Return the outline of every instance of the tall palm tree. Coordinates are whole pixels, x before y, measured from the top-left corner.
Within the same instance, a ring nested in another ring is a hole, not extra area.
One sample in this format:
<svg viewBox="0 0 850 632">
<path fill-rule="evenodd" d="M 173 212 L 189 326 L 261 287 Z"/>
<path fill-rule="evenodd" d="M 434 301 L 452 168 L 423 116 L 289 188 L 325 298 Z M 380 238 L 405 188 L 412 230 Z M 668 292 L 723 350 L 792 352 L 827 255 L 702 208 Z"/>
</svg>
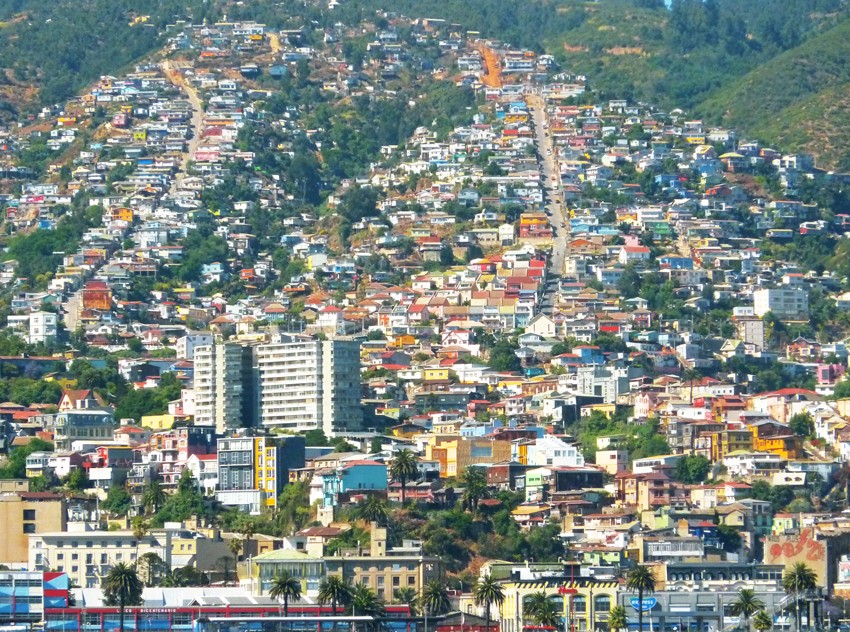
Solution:
<svg viewBox="0 0 850 632">
<path fill-rule="evenodd" d="M 142 516 L 137 516 L 132 519 L 131 524 L 133 535 L 136 543 L 135 548 L 135 553 L 136 561 L 138 564 L 139 556 L 139 547 L 143 538 L 147 535 L 150 525 L 148 521 Z"/>
<path fill-rule="evenodd" d="M 626 586 L 629 590 L 638 594 L 639 603 L 638 614 L 639 624 L 638 631 L 642 632 L 643 608 L 643 598 L 644 594 L 652 594 L 655 590 L 655 578 L 648 566 L 638 565 L 628 571 L 626 578 Z"/>
<path fill-rule="evenodd" d="M 165 502 L 166 498 L 166 494 L 159 480 L 153 479 L 146 487 L 142 497 L 142 505 L 146 514 L 156 514 Z"/>
<path fill-rule="evenodd" d="M 480 577 L 473 587 L 472 593 L 475 604 L 479 606 L 483 605 L 485 607 L 486 627 L 486 632 L 490 632 L 490 614 L 492 605 L 501 606 L 505 599 L 505 594 L 502 586 L 493 576 Z"/>
<path fill-rule="evenodd" d="M 461 477 L 461 481 L 464 487 L 462 498 L 463 508 L 473 513 L 477 513 L 480 500 L 484 499 L 489 497 L 490 493 L 484 470 L 475 466 L 468 466 Z"/>
<path fill-rule="evenodd" d="M 794 596 L 795 606 L 796 628 L 799 632 L 801 626 L 800 603 L 800 594 L 816 588 L 817 582 L 817 577 L 815 572 L 803 562 L 796 562 L 785 573 L 782 580 L 783 586 L 787 594 Z"/>
<path fill-rule="evenodd" d="M 407 605 L 409 608 L 411 616 L 415 616 L 417 601 L 417 594 L 415 588 L 411 587 L 400 587 L 394 591 L 394 598 L 397 603 Z"/>
<path fill-rule="evenodd" d="M 751 616 L 763 610 L 765 606 L 764 602 L 756 596 L 755 591 L 751 589 L 743 588 L 739 591 L 738 597 L 730 606 L 730 612 L 733 616 L 737 616 L 743 621 L 745 629 L 749 630 L 749 621 Z"/>
<path fill-rule="evenodd" d="M 228 543 L 228 547 L 234 558 L 234 568 L 235 570 L 238 563 L 239 555 L 243 548 L 243 542 L 238 538 L 232 538 Z M 225 577 L 225 586 L 228 580 Z"/>
<path fill-rule="evenodd" d="M 421 605 L 424 613 L 428 616 L 440 615 L 448 612 L 451 606 L 449 595 L 444 583 L 433 578 L 424 585 L 420 599 Z"/>
<path fill-rule="evenodd" d="M 111 606 L 117 605 L 120 609 L 119 622 L 119 632 L 125 632 L 125 610 L 128 605 L 137 605 L 141 603 L 144 587 L 134 567 L 122 562 L 117 564 L 110 569 L 103 581 L 102 587 L 105 603 Z"/>
<path fill-rule="evenodd" d="M 370 523 L 373 522 L 385 527 L 389 518 L 389 513 L 387 507 L 386 502 L 378 496 L 374 495 L 370 495 L 356 507 L 356 517 Z"/>
<path fill-rule="evenodd" d="M 405 501 L 406 482 L 416 479 L 418 474 L 417 459 L 415 455 L 408 449 L 401 449 L 390 462 L 389 471 L 391 478 L 399 483 L 401 487 L 401 504 L 403 505 Z"/>
<path fill-rule="evenodd" d="M 351 585 L 340 575 L 332 575 L 327 577 L 320 583 L 318 591 L 318 601 L 320 605 L 331 604 L 333 617 L 336 617 L 338 605 L 347 605 L 351 597 L 352 591 Z M 336 629 L 336 621 L 334 621 L 334 629 Z"/>
<path fill-rule="evenodd" d="M 243 540 L 243 545 L 242 549 L 247 553 L 249 552 L 249 546 L 251 539 L 255 533 L 255 523 L 251 520 L 246 520 L 241 526 L 239 531 L 242 536 Z"/>
<path fill-rule="evenodd" d="M 757 632 L 764 632 L 770 629 L 773 624 L 773 620 L 770 614 L 764 610 L 760 610 L 753 619 L 753 626 Z"/>
<path fill-rule="evenodd" d="M 284 571 L 272 579 L 269 595 L 272 599 L 278 601 L 283 600 L 283 610 L 284 616 L 289 617 L 289 599 L 298 600 L 301 598 L 301 582 L 287 571 Z M 279 623 L 278 629 L 282 628 Z"/>
<path fill-rule="evenodd" d="M 609 629 L 613 632 L 620 632 L 628 627 L 626 608 L 622 606 L 615 606 L 610 609 L 608 623 Z"/>
</svg>

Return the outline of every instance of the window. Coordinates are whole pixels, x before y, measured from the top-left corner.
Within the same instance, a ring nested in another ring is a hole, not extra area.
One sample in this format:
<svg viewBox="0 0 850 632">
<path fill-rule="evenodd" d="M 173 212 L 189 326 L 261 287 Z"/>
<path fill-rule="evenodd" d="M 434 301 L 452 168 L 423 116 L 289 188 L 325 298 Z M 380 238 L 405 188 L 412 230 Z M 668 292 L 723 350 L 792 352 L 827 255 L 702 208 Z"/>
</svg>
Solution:
<svg viewBox="0 0 850 632">
<path fill-rule="evenodd" d="M 33 509 L 24 509 L 23 512 L 23 521 L 32 521 L 36 520 L 36 511 Z"/>
<path fill-rule="evenodd" d="M 595 597 L 594 604 L 594 608 L 596 612 L 609 612 L 611 605 L 610 597 L 607 595 L 600 595 Z"/>
<path fill-rule="evenodd" d="M 36 525 L 33 523 L 25 523 L 23 526 L 23 533 L 28 534 L 35 534 L 36 532 Z"/>
<path fill-rule="evenodd" d="M 416 581 L 416 577 L 412 575 L 408 577 L 408 586 L 415 587 Z"/>
<path fill-rule="evenodd" d="M 573 601 L 573 611 L 577 613 L 582 613 L 586 612 L 586 598 L 583 596 L 578 596 L 573 598 L 572 603 Z"/>
<path fill-rule="evenodd" d="M 396 576 L 395 575 L 392 579 L 392 583 L 394 588 L 400 586 L 400 577 Z"/>
</svg>

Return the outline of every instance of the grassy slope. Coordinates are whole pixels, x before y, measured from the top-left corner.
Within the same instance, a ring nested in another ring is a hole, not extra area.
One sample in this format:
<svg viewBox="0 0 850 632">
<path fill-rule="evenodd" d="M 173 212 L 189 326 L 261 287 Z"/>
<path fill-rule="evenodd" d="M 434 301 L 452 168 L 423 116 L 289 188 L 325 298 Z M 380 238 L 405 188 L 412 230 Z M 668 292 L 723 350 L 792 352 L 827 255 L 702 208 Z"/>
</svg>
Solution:
<svg viewBox="0 0 850 632">
<path fill-rule="evenodd" d="M 805 149 L 817 155 L 822 166 L 833 168 L 850 168 L 850 130 L 846 123 L 850 108 L 850 63 L 850 21 L 847 21 L 762 65 L 724 88 L 719 89 L 697 109 L 706 119 L 718 121 L 745 130 L 761 140 L 788 149 Z"/>
</svg>

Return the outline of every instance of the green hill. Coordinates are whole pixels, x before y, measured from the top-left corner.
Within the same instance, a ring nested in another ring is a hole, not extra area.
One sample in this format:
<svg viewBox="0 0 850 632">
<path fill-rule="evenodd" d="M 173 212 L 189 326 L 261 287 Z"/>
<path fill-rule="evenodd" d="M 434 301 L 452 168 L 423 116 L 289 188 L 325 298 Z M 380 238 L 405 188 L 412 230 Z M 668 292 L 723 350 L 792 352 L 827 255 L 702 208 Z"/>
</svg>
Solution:
<svg viewBox="0 0 850 632">
<path fill-rule="evenodd" d="M 741 129 L 759 139 L 786 149 L 804 149 L 818 156 L 820 165 L 827 168 L 850 169 L 850 127 L 847 122 L 850 111 L 850 47 L 850 19 L 765 63 L 707 98 L 697 109 L 705 118 Z"/>
<path fill-rule="evenodd" d="M 0 91 L 0 116 L 4 110 L 12 113 L 39 103 L 54 103 L 73 95 L 81 88 L 101 75 L 114 73 L 127 64 L 151 52 L 163 44 L 165 25 L 189 16 L 200 19 L 211 13 L 213 4 L 198 0 L 45 0 L 9 0 L 0 4 Z M 135 18 L 145 18 L 134 23 Z"/>
</svg>

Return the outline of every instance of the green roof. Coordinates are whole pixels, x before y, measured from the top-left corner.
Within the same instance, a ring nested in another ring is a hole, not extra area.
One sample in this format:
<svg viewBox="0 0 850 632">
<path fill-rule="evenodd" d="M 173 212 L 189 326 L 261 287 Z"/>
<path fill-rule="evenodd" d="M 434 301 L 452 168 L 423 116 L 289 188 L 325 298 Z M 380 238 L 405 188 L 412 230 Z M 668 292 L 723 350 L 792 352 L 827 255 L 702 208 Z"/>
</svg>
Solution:
<svg viewBox="0 0 850 632">
<path fill-rule="evenodd" d="M 270 561 L 322 561 L 323 558 L 314 557 L 309 555 L 304 552 L 293 549 L 278 549 L 255 556 L 251 560 L 255 562 Z"/>
</svg>

